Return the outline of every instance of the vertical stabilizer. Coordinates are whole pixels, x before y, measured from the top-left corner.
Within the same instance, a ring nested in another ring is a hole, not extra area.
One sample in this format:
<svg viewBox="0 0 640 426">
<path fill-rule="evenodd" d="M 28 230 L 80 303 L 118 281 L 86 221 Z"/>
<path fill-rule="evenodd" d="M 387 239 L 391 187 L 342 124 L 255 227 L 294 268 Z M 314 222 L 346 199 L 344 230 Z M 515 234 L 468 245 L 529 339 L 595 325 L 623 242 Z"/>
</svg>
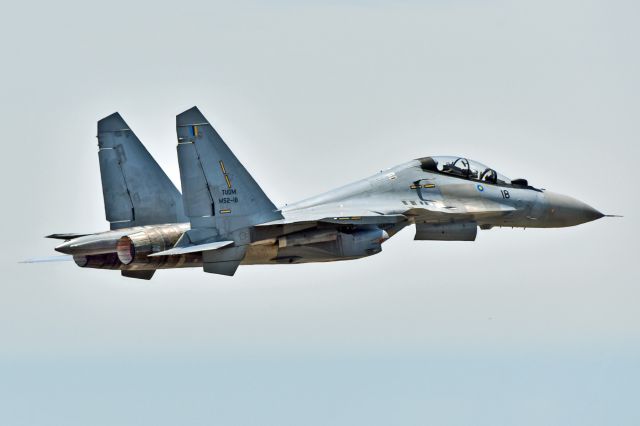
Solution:
<svg viewBox="0 0 640 426">
<path fill-rule="evenodd" d="M 98 134 L 99 158 L 106 218 L 111 224 L 111 229 L 145 225 L 186 222 L 184 214 L 181 194 L 119 114 L 117 112 L 98 121 Z"/>
<path fill-rule="evenodd" d="M 185 211 L 191 222 L 190 236 L 196 235 L 200 230 L 204 231 L 209 230 L 220 236 L 229 235 L 233 232 L 253 225 L 283 218 L 274 205 L 228 147 L 213 127 L 195 106 L 177 116 L 178 155 Z M 202 232 L 203 238 L 212 232 Z M 241 243 L 235 238 L 236 244 Z"/>
</svg>

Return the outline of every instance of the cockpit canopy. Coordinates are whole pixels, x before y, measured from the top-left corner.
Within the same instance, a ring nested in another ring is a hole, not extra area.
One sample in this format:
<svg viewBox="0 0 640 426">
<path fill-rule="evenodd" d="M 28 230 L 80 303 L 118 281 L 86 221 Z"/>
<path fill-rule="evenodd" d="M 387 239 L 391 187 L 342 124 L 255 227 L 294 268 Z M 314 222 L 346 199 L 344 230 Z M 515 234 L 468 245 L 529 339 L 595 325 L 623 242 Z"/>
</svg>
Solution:
<svg viewBox="0 0 640 426">
<path fill-rule="evenodd" d="M 463 178 L 496 184 L 504 184 L 509 185 L 513 182 L 508 178 L 498 173 L 494 170 L 478 162 L 461 157 L 447 156 L 437 156 L 435 157 L 428 157 L 420 158 L 421 168 L 426 171 L 450 175 Z"/>
</svg>

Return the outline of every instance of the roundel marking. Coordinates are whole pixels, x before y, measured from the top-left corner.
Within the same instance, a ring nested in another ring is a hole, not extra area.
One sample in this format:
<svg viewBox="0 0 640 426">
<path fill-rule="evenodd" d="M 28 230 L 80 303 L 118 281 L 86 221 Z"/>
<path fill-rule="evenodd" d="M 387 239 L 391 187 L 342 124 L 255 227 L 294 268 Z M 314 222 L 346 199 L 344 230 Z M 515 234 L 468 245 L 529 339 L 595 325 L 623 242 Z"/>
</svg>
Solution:
<svg viewBox="0 0 640 426">
<path fill-rule="evenodd" d="M 479 184 L 477 186 L 478 191 L 483 192 L 484 190 L 484 189 L 483 185 Z"/>
</svg>

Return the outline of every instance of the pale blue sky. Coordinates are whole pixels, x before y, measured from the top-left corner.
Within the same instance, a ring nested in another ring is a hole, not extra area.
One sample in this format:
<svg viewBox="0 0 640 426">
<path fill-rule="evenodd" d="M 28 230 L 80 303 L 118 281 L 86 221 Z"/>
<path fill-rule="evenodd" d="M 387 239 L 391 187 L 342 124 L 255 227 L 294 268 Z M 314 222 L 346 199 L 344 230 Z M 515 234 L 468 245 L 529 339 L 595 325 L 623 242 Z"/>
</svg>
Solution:
<svg viewBox="0 0 640 426">
<path fill-rule="evenodd" d="M 63 2 L 6 4 L 0 17 L 0 122 L 4 131 L 1 177 L 4 184 L 2 280 L 0 284 L 0 424 L 13 425 L 331 425 L 568 425 L 639 424 L 640 332 L 637 211 L 640 207 L 637 185 L 639 74 L 637 4 L 629 1 L 447 2 L 173 2 Z M 332 264 L 242 267 L 232 280 L 195 270 L 158 272 L 151 282 L 124 280 L 115 272 L 84 270 L 70 264 L 18 265 L 20 259 L 51 254 L 55 242 L 41 237 L 50 233 L 106 230 L 97 157 L 96 120 L 118 110 L 179 187 L 175 145 L 175 114 L 197 104 L 276 204 L 295 201 L 419 156 L 461 154 L 490 165 L 511 178 L 525 177 L 534 185 L 574 196 L 607 213 L 625 214 L 623 219 L 605 219 L 567 230 L 483 230 L 475 243 L 414 242 L 411 228 L 384 244 L 383 253 L 367 259 Z"/>
</svg>

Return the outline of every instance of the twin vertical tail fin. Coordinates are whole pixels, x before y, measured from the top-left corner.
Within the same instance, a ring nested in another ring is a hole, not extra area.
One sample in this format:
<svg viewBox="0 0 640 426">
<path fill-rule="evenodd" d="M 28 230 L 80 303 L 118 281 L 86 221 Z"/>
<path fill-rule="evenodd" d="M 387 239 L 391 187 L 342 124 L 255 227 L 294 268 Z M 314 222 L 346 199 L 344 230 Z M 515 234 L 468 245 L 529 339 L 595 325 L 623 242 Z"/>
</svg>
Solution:
<svg viewBox="0 0 640 426">
<path fill-rule="evenodd" d="M 282 218 L 274 205 L 228 147 L 213 127 L 195 106 L 177 116 L 178 157 L 185 211 L 191 222 L 192 229 L 208 228 L 217 230 L 218 235 L 227 236 L 237 230 L 261 223 Z"/>
<path fill-rule="evenodd" d="M 232 246 L 203 251 L 203 270 L 207 272 L 232 276 L 244 257 L 250 240 L 249 228 L 254 225 L 279 219 L 283 216 L 231 151 L 213 127 L 195 106 L 177 116 L 178 156 L 185 210 L 191 224 L 191 230 L 184 234 L 179 244 L 204 244 L 214 241 L 234 242 Z"/>
<path fill-rule="evenodd" d="M 127 227 L 191 221 L 191 229 L 184 234 L 176 245 L 176 250 L 198 249 L 202 247 L 204 271 L 232 276 L 245 255 L 250 239 L 249 228 L 254 225 L 281 219 L 281 214 L 198 109 L 194 107 L 177 116 L 178 156 L 183 195 L 179 192 L 119 114 L 115 113 L 98 122 L 99 157 L 106 216 L 113 230 Z M 210 250 L 211 243 L 225 241 L 225 246 Z M 148 277 L 129 274 L 139 278 Z"/>
<path fill-rule="evenodd" d="M 174 185 L 119 114 L 117 112 L 98 121 L 98 132 L 99 158 L 106 218 L 111 224 L 111 230 L 135 226 L 170 223 L 186 222 L 181 195 Z"/>
</svg>

